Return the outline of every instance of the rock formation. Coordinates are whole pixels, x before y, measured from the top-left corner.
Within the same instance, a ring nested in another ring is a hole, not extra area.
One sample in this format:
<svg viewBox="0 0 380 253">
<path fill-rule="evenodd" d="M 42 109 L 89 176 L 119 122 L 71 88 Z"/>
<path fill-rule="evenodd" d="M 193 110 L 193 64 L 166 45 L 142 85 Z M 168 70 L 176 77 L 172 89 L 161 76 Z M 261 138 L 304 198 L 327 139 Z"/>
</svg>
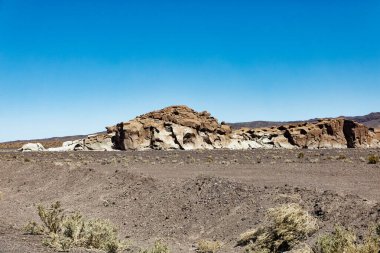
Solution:
<svg viewBox="0 0 380 253">
<path fill-rule="evenodd" d="M 90 135 L 86 138 L 73 141 L 67 141 L 63 143 L 62 147 L 50 148 L 46 150 L 48 151 L 77 151 L 81 150 L 88 151 L 110 151 L 114 150 L 112 140 L 111 141 L 112 135 L 104 134 L 96 134 L 94 135 Z"/>
<path fill-rule="evenodd" d="M 167 150 L 218 149 L 222 148 L 229 149 L 281 148 L 291 149 L 298 148 L 318 149 L 323 148 L 380 148 L 380 130 L 370 129 L 363 125 L 344 118 L 330 119 L 322 119 L 317 122 L 286 125 L 267 128 L 244 128 L 232 130 L 230 126 L 219 122 L 206 111 L 197 112 L 186 106 L 172 106 L 160 110 L 141 115 L 132 120 L 120 123 L 114 126 L 106 127 L 107 134 L 90 135 L 86 138 L 74 141 L 65 142 L 62 147 L 46 149 L 50 151 L 95 150 L 107 151 L 114 150 L 143 150 L 152 149 Z M 46 150 L 42 147 L 29 147 L 20 150 Z"/>
<path fill-rule="evenodd" d="M 26 143 L 28 144 L 24 144 L 20 149 L 17 150 L 19 151 L 26 152 L 30 152 L 45 151 L 45 149 L 42 144 L 38 143 Z"/>
<path fill-rule="evenodd" d="M 372 148 L 380 147 L 380 138 L 377 138 L 375 132 L 370 130 L 363 125 L 350 120 L 342 118 L 337 119 L 322 119 L 314 123 L 305 123 L 294 125 L 287 125 L 275 127 L 251 129 L 243 128 L 236 131 L 238 136 L 246 136 L 245 139 L 251 140 L 255 140 L 264 145 L 264 147 L 285 148 L 306 148 L 310 149 L 327 148 Z"/>
<path fill-rule="evenodd" d="M 127 122 L 123 122 L 111 127 L 107 127 L 108 134 L 113 135 L 112 140 L 115 149 L 127 150 L 164 149 L 162 150 L 179 149 L 187 150 L 192 149 L 215 149 L 219 148 L 234 149 L 277 148 L 307 148 L 311 149 L 324 148 L 359 148 L 380 147 L 380 143 L 375 132 L 360 124 L 353 121 L 341 118 L 320 120 L 314 123 L 307 123 L 267 128 L 243 128 L 232 131 L 230 126 L 220 123 L 206 111 L 199 113 L 185 106 L 173 106 L 139 116 Z"/>
<path fill-rule="evenodd" d="M 187 150 L 194 149 L 205 149 L 224 148 L 228 145 L 230 140 L 231 128 L 227 125 L 221 124 L 206 111 L 199 113 L 185 106 L 173 106 L 139 116 L 132 120 L 127 122 L 123 122 L 111 127 L 107 127 L 107 132 L 114 135 L 112 139 L 116 149 L 125 150 L 164 149 L 162 150 L 179 149 Z"/>
</svg>

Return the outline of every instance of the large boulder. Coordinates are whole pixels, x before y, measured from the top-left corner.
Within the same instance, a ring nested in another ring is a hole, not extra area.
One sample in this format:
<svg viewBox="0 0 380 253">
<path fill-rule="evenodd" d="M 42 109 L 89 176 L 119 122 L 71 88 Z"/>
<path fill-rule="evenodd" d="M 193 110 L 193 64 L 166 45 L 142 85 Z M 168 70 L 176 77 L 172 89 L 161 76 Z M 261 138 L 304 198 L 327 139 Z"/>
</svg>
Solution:
<svg viewBox="0 0 380 253">
<path fill-rule="evenodd" d="M 231 128 L 226 125 L 219 124 L 217 120 L 205 111 L 200 113 L 193 110 L 186 106 L 172 106 L 160 110 L 141 115 L 130 121 L 120 123 L 115 126 L 107 127 L 108 134 L 114 134 L 113 141 L 115 148 L 123 150 L 131 149 L 132 150 L 157 149 L 169 150 L 172 149 L 181 149 L 185 150 L 194 149 L 205 149 L 224 148 L 228 146 L 230 139 Z"/>
<path fill-rule="evenodd" d="M 20 149 L 17 150 L 19 151 L 26 152 L 30 152 L 45 151 L 45 149 L 42 144 L 38 143 L 26 143 L 28 144 L 24 144 Z"/>
<path fill-rule="evenodd" d="M 114 150 L 112 140 L 112 135 L 106 134 L 92 134 L 94 135 L 89 135 L 85 138 L 72 141 L 65 141 L 61 147 L 56 147 L 47 149 L 47 151 L 58 151 L 56 152 L 65 151 L 83 151 L 81 150 L 88 151 L 110 151 Z"/>
</svg>

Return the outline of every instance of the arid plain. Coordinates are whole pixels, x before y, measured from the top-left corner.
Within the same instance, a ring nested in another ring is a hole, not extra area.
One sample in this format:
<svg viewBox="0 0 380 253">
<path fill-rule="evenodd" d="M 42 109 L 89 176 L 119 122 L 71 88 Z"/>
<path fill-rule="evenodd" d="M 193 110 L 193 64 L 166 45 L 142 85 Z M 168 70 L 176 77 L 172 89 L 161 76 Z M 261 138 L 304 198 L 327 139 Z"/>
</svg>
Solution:
<svg viewBox="0 0 380 253">
<path fill-rule="evenodd" d="M 351 228 L 360 236 L 364 236 L 370 227 L 380 221 L 380 164 L 368 164 L 367 157 L 371 155 L 380 155 L 380 150 L 371 149 L 315 150 L 258 150 L 236 151 L 230 150 L 164 151 L 64 152 L 38 152 L 22 153 L 11 151 L 0 152 L 1 169 L 0 174 L 1 195 L 0 206 L 0 252 L 54 252 L 41 244 L 42 235 L 25 235 L 24 226 L 31 220 L 38 221 L 37 208 L 38 203 L 47 206 L 59 200 L 67 212 L 80 211 L 85 217 L 108 219 L 118 228 L 120 239 L 128 240 L 129 252 L 135 252 L 150 247 L 158 238 L 166 243 L 172 252 L 195 252 L 199 240 L 221 241 L 223 245 L 218 252 L 243 252 L 244 247 L 235 246 L 240 234 L 262 224 L 267 209 L 287 203 L 298 203 L 317 219 L 319 230 L 306 240 L 312 245 L 318 236 L 333 229 L 336 224 Z M 69 252 L 89 252 L 83 249 L 73 249 Z"/>
</svg>

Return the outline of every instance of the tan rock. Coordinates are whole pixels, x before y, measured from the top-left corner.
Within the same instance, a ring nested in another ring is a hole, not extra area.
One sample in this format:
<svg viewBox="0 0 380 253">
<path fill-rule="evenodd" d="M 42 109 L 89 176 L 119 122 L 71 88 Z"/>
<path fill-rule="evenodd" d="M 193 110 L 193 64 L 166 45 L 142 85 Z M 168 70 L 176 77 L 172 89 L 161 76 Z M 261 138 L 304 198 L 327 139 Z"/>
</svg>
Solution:
<svg viewBox="0 0 380 253">
<path fill-rule="evenodd" d="M 92 135 L 87 138 L 64 144 L 62 148 L 56 148 L 55 151 L 74 150 L 139 150 L 154 149 L 165 150 L 180 149 L 184 150 L 203 149 L 236 149 L 279 148 L 291 149 L 300 148 L 316 149 L 323 148 L 373 148 L 380 147 L 380 129 L 369 129 L 363 125 L 343 118 L 331 119 L 321 119 L 315 122 L 260 128 L 243 128 L 234 130 L 223 122 L 221 124 L 206 111 L 197 112 L 186 106 L 172 106 L 160 110 L 141 115 L 132 120 L 107 127 L 107 134 Z"/>
</svg>

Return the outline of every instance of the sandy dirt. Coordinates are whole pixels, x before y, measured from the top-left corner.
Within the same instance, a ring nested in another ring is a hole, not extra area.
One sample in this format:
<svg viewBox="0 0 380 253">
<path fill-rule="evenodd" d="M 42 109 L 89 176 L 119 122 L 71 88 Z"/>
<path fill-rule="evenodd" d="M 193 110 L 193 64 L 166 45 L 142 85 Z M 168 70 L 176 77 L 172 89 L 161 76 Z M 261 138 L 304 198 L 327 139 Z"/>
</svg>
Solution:
<svg viewBox="0 0 380 253">
<path fill-rule="evenodd" d="M 165 151 L 122 152 L 21 153 L 12 151 L 0 151 L 0 252 L 54 252 L 41 244 L 41 236 L 24 235 L 22 228 L 30 220 L 38 220 L 36 208 L 38 204 L 48 205 L 56 201 L 61 201 L 67 212 L 80 211 L 87 217 L 109 219 L 118 227 L 122 239 L 128 239 L 136 248 L 149 246 L 157 239 L 163 239 L 174 253 L 195 252 L 195 243 L 201 239 L 219 240 L 224 242 L 224 246 L 220 252 L 242 252 L 242 248 L 234 247 L 239 234 L 259 225 L 264 219 L 266 209 L 285 203 L 299 203 L 318 219 L 320 231 L 308 240 L 313 241 L 321 233 L 332 230 L 335 223 L 351 227 L 360 234 L 364 234 L 368 227 L 380 221 L 380 165 L 367 164 L 366 159 L 369 154 L 380 154 L 380 150 L 348 150 L 269 150 L 233 151 L 222 150 L 208 151 Z M 298 158 L 300 153 L 304 154 L 304 158 Z M 82 250 L 74 250 L 71 252 L 85 252 Z"/>
</svg>

